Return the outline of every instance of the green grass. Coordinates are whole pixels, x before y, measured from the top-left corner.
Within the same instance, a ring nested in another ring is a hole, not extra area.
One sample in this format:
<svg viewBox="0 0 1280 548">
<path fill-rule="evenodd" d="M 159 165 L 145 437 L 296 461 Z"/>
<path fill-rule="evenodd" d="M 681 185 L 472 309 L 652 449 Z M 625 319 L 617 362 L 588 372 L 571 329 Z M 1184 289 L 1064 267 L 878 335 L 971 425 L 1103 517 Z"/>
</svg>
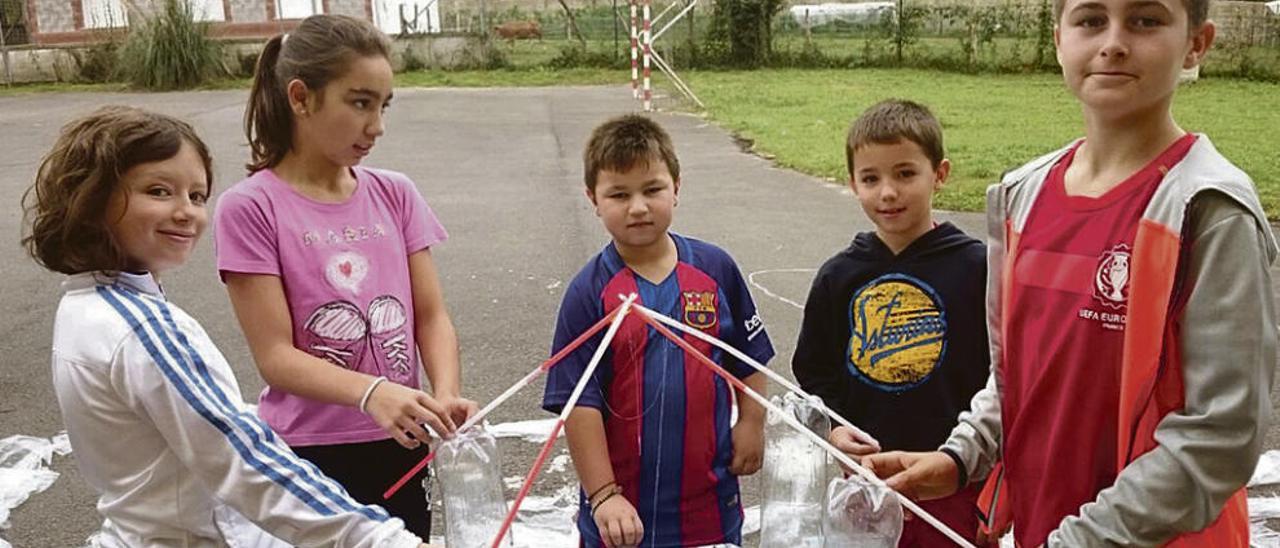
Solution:
<svg viewBox="0 0 1280 548">
<path fill-rule="evenodd" d="M 1064 144 L 1084 132 L 1079 108 L 1057 74 L 973 75 L 898 69 L 864 69 L 860 70 L 766 70 L 755 72 L 719 72 L 691 71 L 682 75 L 706 105 L 711 119 L 755 143 L 755 150 L 775 157 L 777 164 L 835 181 L 847 181 L 842 143 L 850 121 L 863 109 L 884 98 L 901 97 L 926 103 L 942 121 L 946 148 L 953 165 L 952 178 L 934 202 L 941 209 L 976 211 L 984 208 L 984 189 L 1005 171 Z M 1206 80 L 1181 88 L 1175 100 L 1175 117 L 1186 130 L 1207 133 L 1222 153 L 1253 177 L 1269 217 L 1280 219 L 1280 110 L 1272 104 L 1280 94 L 1280 85 L 1236 80 Z"/>
<path fill-rule="evenodd" d="M 396 75 L 396 85 L 406 87 L 528 87 L 618 84 L 629 82 L 630 76 L 627 72 L 615 69 L 569 69 L 555 70 L 543 68 L 483 71 L 454 71 L 428 70 L 404 73 Z"/>
</svg>

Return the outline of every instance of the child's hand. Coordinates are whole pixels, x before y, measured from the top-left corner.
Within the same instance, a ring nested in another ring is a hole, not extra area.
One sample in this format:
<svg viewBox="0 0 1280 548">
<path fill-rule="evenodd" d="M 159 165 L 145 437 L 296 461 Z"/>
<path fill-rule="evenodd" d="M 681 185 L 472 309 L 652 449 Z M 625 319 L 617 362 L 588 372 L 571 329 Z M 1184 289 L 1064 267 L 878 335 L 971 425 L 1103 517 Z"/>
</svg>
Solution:
<svg viewBox="0 0 1280 548">
<path fill-rule="evenodd" d="M 443 436 L 449 437 L 457 428 L 445 407 L 425 393 L 393 382 L 383 382 L 374 388 L 367 401 L 365 410 L 374 420 L 376 424 L 387 432 L 402 446 L 413 450 L 429 440 L 429 435 L 422 425 L 427 424 Z"/>
<path fill-rule="evenodd" d="M 733 456 L 729 470 L 733 475 L 742 476 L 754 474 L 761 468 L 764 454 L 764 437 L 762 421 L 743 420 L 741 417 L 732 430 Z"/>
<path fill-rule="evenodd" d="M 455 396 L 445 396 L 436 398 L 436 401 L 445 408 L 446 414 L 452 419 L 455 424 L 460 425 L 479 411 L 479 407 L 477 403 L 471 400 Z"/>
<path fill-rule="evenodd" d="M 941 498 L 955 493 L 959 488 L 959 473 L 955 461 L 945 453 L 939 451 L 933 452 L 912 452 L 892 451 L 863 457 L 861 464 L 886 482 L 891 489 L 913 499 L 926 500 Z"/>
<path fill-rule="evenodd" d="M 852 457 L 856 460 L 860 458 L 880 451 L 880 445 L 874 440 L 860 436 L 848 427 L 838 426 L 829 433 L 828 440 L 835 448 Z M 849 474 L 854 473 L 841 464 L 842 469 Z"/>
<path fill-rule="evenodd" d="M 635 509 L 623 495 L 615 495 L 604 500 L 593 510 L 593 517 L 603 540 L 606 546 L 620 548 L 634 546 L 638 546 L 643 537 L 644 527 Z"/>
</svg>

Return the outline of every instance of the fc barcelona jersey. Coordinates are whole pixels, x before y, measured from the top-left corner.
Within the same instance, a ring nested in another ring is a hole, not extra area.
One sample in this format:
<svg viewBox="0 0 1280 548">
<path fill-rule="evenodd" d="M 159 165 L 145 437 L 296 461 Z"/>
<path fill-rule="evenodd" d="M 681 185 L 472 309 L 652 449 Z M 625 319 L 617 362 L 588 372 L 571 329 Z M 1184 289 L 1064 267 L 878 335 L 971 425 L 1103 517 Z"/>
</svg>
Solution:
<svg viewBox="0 0 1280 548">
<path fill-rule="evenodd" d="M 616 480 L 644 523 L 643 547 L 678 547 L 741 542 L 742 510 L 737 479 L 727 471 L 733 457 L 730 416 L 734 396 L 730 385 L 632 313 L 624 321 L 577 404 L 598 409 L 603 415 L 609 454 Z M 620 295 L 636 294 L 638 303 L 716 337 L 763 364 L 775 354 L 740 271 L 727 253 L 712 244 L 672 234 L 678 253 L 678 264 L 665 280 L 655 283 L 635 274 L 625 265 L 612 243 L 589 261 L 570 284 L 559 310 L 552 353 L 560 350 L 621 304 Z M 542 406 L 555 413 L 562 409 L 604 336 L 599 333 L 550 370 Z M 709 344 L 686 334 L 676 333 L 739 379 L 751 375 L 754 369 Z M 602 546 L 585 494 L 581 496 L 578 526 L 585 546 Z"/>
</svg>

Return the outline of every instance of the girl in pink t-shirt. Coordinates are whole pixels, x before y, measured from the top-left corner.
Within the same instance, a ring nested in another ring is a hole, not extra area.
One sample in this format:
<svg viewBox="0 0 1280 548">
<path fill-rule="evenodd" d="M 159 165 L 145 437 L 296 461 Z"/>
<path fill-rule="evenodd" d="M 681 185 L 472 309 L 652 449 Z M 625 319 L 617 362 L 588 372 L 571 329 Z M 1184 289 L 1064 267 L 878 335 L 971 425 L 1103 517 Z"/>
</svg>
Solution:
<svg viewBox="0 0 1280 548">
<path fill-rule="evenodd" d="M 427 451 L 424 423 L 447 436 L 476 409 L 475 403 L 460 396 L 460 370 L 456 334 L 444 304 L 430 248 L 448 236 L 414 185 L 402 174 L 358 166 L 384 131 L 382 118 L 393 93 L 388 38 L 366 21 L 340 16 L 318 15 L 305 19 L 293 32 L 270 39 L 259 59 L 246 117 L 246 133 L 252 149 L 251 174 L 220 197 L 214 225 L 218 267 L 261 374 L 268 385 L 260 399 L 259 415 L 300 455 L 340 482 L 360 502 L 381 504 L 423 538 L 429 537 L 430 517 L 420 480 L 384 503 L 379 494 Z M 420 391 L 419 367 L 425 370 L 433 393 Z"/>
</svg>

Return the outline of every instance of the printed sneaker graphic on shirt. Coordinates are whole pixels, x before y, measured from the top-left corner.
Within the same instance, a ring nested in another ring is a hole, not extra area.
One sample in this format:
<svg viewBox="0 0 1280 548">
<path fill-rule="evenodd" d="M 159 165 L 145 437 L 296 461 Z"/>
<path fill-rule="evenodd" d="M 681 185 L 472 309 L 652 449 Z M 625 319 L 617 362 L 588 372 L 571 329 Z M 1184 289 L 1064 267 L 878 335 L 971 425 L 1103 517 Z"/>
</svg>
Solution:
<svg viewBox="0 0 1280 548">
<path fill-rule="evenodd" d="M 375 362 L 379 364 L 379 370 L 406 378 L 409 374 L 409 350 L 407 344 L 407 335 L 404 329 L 407 319 L 404 305 L 392 296 L 382 296 L 373 300 L 370 304 L 368 313 L 370 330 L 370 338 Z"/>
<path fill-rule="evenodd" d="M 934 289 L 917 278 L 900 274 L 888 274 L 871 281 L 856 292 L 850 304 L 851 336 L 848 351 L 848 367 L 851 374 L 870 385 L 888 392 L 908 390 L 925 382 L 945 356 L 947 323 L 943 304 Z"/>
<path fill-rule="evenodd" d="M 392 296 L 385 295 L 376 298 L 370 303 L 367 317 L 355 304 L 345 301 L 335 301 L 318 307 L 304 323 L 305 340 L 303 349 L 311 354 L 345 368 L 377 375 L 384 375 L 396 382 L 408 381 L 411 375 L 411 357 L 406 330 L 407 313 L 403 304 Z M 365 360 L 372 360 L 371 364 L 365 364 Z"/>
<path fill-rule="evenodd" d="M 1111 250 L 1104 252 L 1100 258 L 1094 279 L 1094 296 L 1103 306 L 1117 310 L 1122 310 L 1126 308 L 1129 289 L 1130 267 L 1130 247 L 1122 243 L 1114 246 Z"/>
<path fill-rule="evenodd" d="M 353 303 L 339 301 L 326 304 L 314 310 L 304 324 L 304 330 L 308 339 L 304 344 L 305 350 L 316 356 L 348 369 L 352 369 L 358 359 L 363 353 L 368 326 L 362 313 Z"/>
</svg>

